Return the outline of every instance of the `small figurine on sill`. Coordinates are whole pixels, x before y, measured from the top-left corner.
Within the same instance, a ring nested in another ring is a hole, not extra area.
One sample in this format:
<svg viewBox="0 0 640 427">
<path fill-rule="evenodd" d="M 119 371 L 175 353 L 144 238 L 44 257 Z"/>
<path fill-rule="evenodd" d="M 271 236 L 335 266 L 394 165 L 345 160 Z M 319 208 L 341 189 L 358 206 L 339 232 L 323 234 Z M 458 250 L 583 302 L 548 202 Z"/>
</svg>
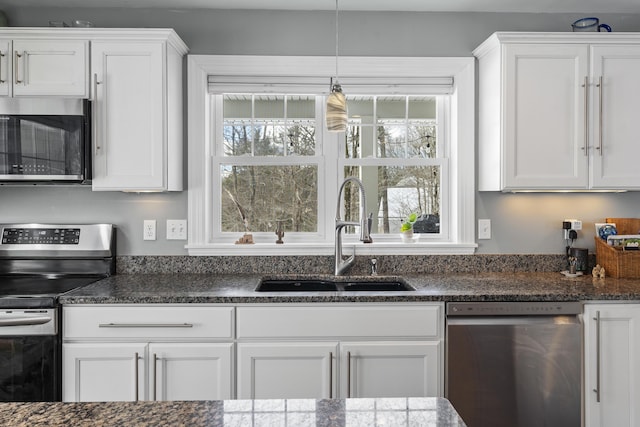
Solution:
<svg viewBox="0 0 640 427">
<path fill-rule="evenodd" d="M 235 244 L 254 244 L 253 238 L 252 234 L 246 233 L 235 242 Z"/>
<path fill-rule="evenodd" d="M 287 220 L 276 220 L 277 226 L 275 232 L 278 238 L 275 243 L 278 244 L 282 244 L 284 243 L 282 239 L 285 234 L 283 223 Z"/>
</svg>

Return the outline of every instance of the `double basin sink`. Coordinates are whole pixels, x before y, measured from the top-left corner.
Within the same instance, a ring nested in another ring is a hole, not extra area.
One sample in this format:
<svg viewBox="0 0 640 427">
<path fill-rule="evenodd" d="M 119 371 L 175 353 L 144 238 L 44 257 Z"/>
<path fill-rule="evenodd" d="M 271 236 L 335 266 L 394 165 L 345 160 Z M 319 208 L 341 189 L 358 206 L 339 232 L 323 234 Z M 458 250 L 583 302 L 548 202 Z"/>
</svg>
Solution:
<svg viewBox="0 0 640 427">
<path fill-rule="evenodd" d="M 260 283 L 255 290 L 257 292 L 384 292 L 415 291 L 415 288 L 405 282 L 401 279 L 394 278 L 390 279 L 386 278 L 360 278 L 352 280 L 342 277 L 334 279 L 316 279 L 312 278 L 294 279 L 272 279 L 268 278 L 262 279 Z"/>
</svg>

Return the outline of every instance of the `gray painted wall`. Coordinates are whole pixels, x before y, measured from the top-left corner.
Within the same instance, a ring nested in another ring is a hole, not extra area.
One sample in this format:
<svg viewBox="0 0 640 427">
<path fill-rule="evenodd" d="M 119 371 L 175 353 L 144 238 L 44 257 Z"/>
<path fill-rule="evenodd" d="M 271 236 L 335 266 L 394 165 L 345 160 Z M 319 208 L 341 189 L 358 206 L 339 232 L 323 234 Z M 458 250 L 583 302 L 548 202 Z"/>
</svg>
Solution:
<svg viewBox="0 0 640 427">
<path fill-rule="evenodd" d="M 334 55 L 334 12 L 233 11 L 189 10 L 58 8 L 6 8 L 5 12 L 10 26 L 47 26 L 49 21 L 89 20 L 99 27 L 173 27 L 190 48 L 190 54 Z M 588 14 L 545 14 L 340 12 L 340 53 L 345 55 L 378 56 L 470 56 L 473 49 L 495 31 L 569 31 L 571 22 Z M 166 241 L 165 220 L 187 218 L 187 192 L 164 194 L 139 194 L 92 192 L 87 188 L 15 187 L 0 187 L 0 222 L 24 221 L 111 222 L 119 225 L 118 255 L 184 255 L 183 241 Z M 561 228 L 562 218 L 582 219 L 584 228 L 575 246 L 593 249 L 594 223 L 603 221 L 605 217 L 640 217 L 640 192 L 615 194 L 521 194 L 477 193 L 476 217 L 492 219 L 492 240 L 479 240 L 479 253 L 562 253 L 564 246 Z M 601 21 L 611 25 L 615 31 L 640 31 L 640 15 L 600 15 Z M 158 241 L 142 241 L 142 219 L 158 219 Z"/>
</svg>

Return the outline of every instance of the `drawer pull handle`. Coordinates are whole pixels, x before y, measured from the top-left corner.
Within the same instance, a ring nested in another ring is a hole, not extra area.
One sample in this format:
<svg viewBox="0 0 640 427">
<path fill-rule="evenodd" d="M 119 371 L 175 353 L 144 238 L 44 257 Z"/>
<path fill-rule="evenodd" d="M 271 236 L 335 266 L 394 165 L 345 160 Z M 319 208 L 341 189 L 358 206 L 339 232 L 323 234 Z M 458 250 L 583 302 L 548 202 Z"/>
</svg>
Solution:
<svg viewBox="0 0 640 427">
<path fill-rule="evenodd" d="M 333 352 L 330 352 L 329 355 L 329 398 L 332 399 L 333 397 L 333 392 L 332 394 L 333 386 Z"/>
<path fill-rule="evenodd" d="M 347 353 L 347 398 L 351 398 L 351 353 L 349 350 Z"/>
<path fill-rule="evenodd" d="M 135 351 L 134 358 L 134 373 L 135 395 L 135 402 L 139 401 L 139 366 L 138 368 L 139 353 Z"/>
<path fill-rule="evenodd" d="M 101 328 L 192 328 L 194 325 L 190 323 L 102 323 L 98 325 Z"/>
<path fill-rule="evenodd" d="M 157 368 L 158 358 L 156 353 L 154 353 L 153 356 L 153 401 L 157 401 Z"/>
</svg>

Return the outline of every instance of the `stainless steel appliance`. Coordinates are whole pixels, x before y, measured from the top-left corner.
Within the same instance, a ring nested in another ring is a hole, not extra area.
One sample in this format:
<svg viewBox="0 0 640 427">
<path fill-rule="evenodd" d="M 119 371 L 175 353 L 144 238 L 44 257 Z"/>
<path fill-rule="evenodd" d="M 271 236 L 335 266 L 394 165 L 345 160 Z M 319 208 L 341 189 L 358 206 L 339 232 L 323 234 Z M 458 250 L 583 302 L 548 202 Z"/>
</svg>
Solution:
<svg viewBox="0 0 640 427">
<path fill-rule="evenodd" d="M 91 178 L 91 103 L 84 99 L 44 98 L 0 98 L 0 183 L 89 183 Z"/>
<path fill-rule="evenodd" d="M 115 230 L 111 224 L 70 225 L 54 224 L 0 224 L 0 401 L 60 401 L 62 396 L 61 377 L 62 359 L 61 308 L 57 300 L 60 295 L 115 273 Z"/>
<path fill-rule="evenodd" d="M 446 305 L 446 396 L 470 427 L 537 427 L 548 426 L 581 427 L 582 339 L 582 305 L 578 302 L 453 302 Z"/>
</svg>

